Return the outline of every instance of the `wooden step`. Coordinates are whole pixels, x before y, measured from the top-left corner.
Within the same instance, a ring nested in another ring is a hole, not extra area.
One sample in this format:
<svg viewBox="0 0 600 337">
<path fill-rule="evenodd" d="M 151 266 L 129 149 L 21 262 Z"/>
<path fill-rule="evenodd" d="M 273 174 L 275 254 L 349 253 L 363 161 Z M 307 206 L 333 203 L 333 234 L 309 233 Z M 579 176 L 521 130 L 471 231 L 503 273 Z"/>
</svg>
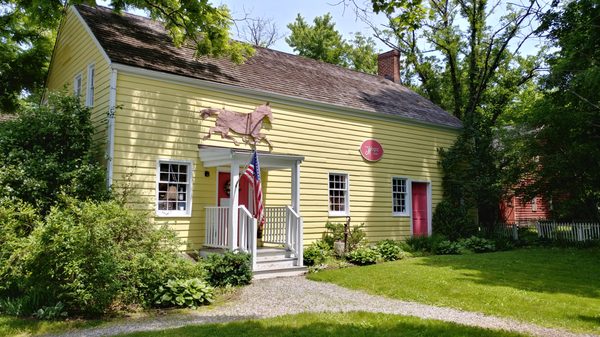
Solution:
<svg viewBox="0 0 600 337">
<path fill-rule="evenodd" d="M 293 267 L 283 268 L 279 269 L 265 270 L 258 270 L 254 271 L 253 279 L 262 279 L 282 277 L 287 277 L 300 276 L 306 274 L 308 270 L 306 267 L 299 267 L 295 266 Z"/>
<path fill-rule="evenodd" d="M 293 257 L 287 257 L 279 258 L 269 257 L 266 259 L 261 259 L 263 260 L 257 258 L 256 265 L 257 270 L 265 270 L 280 269 L 285 268 L 294 267 L 297 261 L 297 259 Z"/>
</svg>

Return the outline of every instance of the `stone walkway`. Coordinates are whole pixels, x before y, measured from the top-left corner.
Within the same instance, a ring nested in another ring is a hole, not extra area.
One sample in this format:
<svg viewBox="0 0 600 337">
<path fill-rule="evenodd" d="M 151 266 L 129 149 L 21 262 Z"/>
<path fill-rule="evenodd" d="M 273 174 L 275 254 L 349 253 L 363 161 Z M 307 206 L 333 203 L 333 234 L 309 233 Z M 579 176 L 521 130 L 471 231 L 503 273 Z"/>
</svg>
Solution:
<svg viewBox="0 0 600 337">
<path fill-rule="evenodd" d="M 310 281 L 302 277 L 255 280 L 252 285 L 243 288 L 239 296 L 235 299 L 212 310 L 204 310 L 193 314 L 172 316 L 118 323 L 113 325 L 76 331 L 53 336 L 69 337 L 98 336 L 110 336 L 129 332 L 159 330 L 179 327 L 187 325 L 228 322 L 239 320 L 258 319 L 305 312 L 344 312 L 359 311 L 385 313 L 412 316 L 428 319 L 434 319 L 485 328 L 500 329 L 524 333 L 535 336 L 572 337 L 579 336 L 600 337 L 592 334 L 577 334 L 561 330 L 542 327 L 505 318 L 496 317 L 453 309 L 391 299 L 341 287 L 327 283 Z"/>
</svg>

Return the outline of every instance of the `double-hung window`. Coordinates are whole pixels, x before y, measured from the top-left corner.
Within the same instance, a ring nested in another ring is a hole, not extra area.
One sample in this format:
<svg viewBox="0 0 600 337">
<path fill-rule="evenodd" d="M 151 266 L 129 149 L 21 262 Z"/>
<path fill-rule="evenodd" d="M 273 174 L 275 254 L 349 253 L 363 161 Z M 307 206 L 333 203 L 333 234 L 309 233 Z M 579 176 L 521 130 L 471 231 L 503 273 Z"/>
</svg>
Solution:
<svg viewBox="0 0 600 337">
<path fill-rule="evenodd" d="M 392 177 L 392 207 L 393 215 L 398 216 L 408 216 L 408 208 L 407 206 L 408 200 L 407 179 L 398 177 Z"/>
<path fill-rule="evenodd" d="M 188 216 L 191 212 L 191 168 L 192 164 L 189 162 L 173 161 L 159 160 L 157 167 L 157 196 L 156 211 L 159 216 Z"/>
<path fill-rule="evenodd" d="M 329 173 L 329 216 L 345 216 L 349 215 L 349 185 L 348 174 L 342 173 Z"/>
<path fill-rule="evenodd" d="M 74 88 L 74 94 L 77 98 L 78 97 L 81 95 L 82 87 L 82 74 L 80 73 L 75 76 L 73 84 Z"/>
<path fill-rule="evenodd" d="M 86 101 L 86 106 L 89 107 L 93 107 L 94 103 L 95 78 L 95 69 L 94 64 L 90 64 L 88 67 L 87 76 L 87 80 Z"/>
</svg>

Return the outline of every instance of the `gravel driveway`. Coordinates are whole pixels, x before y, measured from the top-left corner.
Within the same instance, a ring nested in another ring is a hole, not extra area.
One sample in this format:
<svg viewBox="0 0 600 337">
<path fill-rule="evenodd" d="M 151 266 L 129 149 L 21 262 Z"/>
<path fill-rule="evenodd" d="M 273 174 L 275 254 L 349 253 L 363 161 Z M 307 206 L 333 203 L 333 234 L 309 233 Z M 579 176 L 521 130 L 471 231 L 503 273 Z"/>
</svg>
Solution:
<svg viewBox="0 0 600 337">
<path fill-rule="evenodd" d="M 158 330 L 180 327 L 186 325 L 225 322 L 248 319 L 257 319 L 304 312 L 345 312 L 356 311 L 375 312 L 413 316 L 429 319 L 433 319 L 486 328 L 501 329 L 529 334 L 535 336 L 553 336 L 557 337 L 586 336 L 600 337 L 596 335 L 577 334 L 561 330 L 541 327 L 531 324 L 518 322 L 511 319 L 488 316 L 482 314 L 391 299 L 341 287 L 331 284 L 307 280 L 303 277 L 292 277 L 261 280 L 255 280 L 253 284 L 242 289 L 240 295 L 233 300 L 212 310 L 204 310 L 193 314 L 172 316 L 120 323 L 103 327 L 87 329 L 53 336 L 73 337 L 86 336 L 109 336 L 128 332 Z"/>
</svg>

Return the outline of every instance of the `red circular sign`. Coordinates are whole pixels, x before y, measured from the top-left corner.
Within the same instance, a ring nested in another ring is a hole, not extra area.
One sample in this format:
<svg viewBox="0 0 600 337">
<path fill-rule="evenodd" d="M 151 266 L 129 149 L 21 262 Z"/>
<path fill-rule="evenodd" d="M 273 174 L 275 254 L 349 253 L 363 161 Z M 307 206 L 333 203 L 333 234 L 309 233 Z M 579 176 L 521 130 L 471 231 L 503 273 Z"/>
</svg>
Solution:
<svg viewBox="0 0 600 337">
<path fill-rule="evenodd" d="M 360 152 L 363 158 L 368 161 L 377 161 L 381 159 L 383 155 L 384 151 L 382 145 L 377 141 L 373 139 L 366 139 L 362 144 L 360 148 Z"/>
</svg>

